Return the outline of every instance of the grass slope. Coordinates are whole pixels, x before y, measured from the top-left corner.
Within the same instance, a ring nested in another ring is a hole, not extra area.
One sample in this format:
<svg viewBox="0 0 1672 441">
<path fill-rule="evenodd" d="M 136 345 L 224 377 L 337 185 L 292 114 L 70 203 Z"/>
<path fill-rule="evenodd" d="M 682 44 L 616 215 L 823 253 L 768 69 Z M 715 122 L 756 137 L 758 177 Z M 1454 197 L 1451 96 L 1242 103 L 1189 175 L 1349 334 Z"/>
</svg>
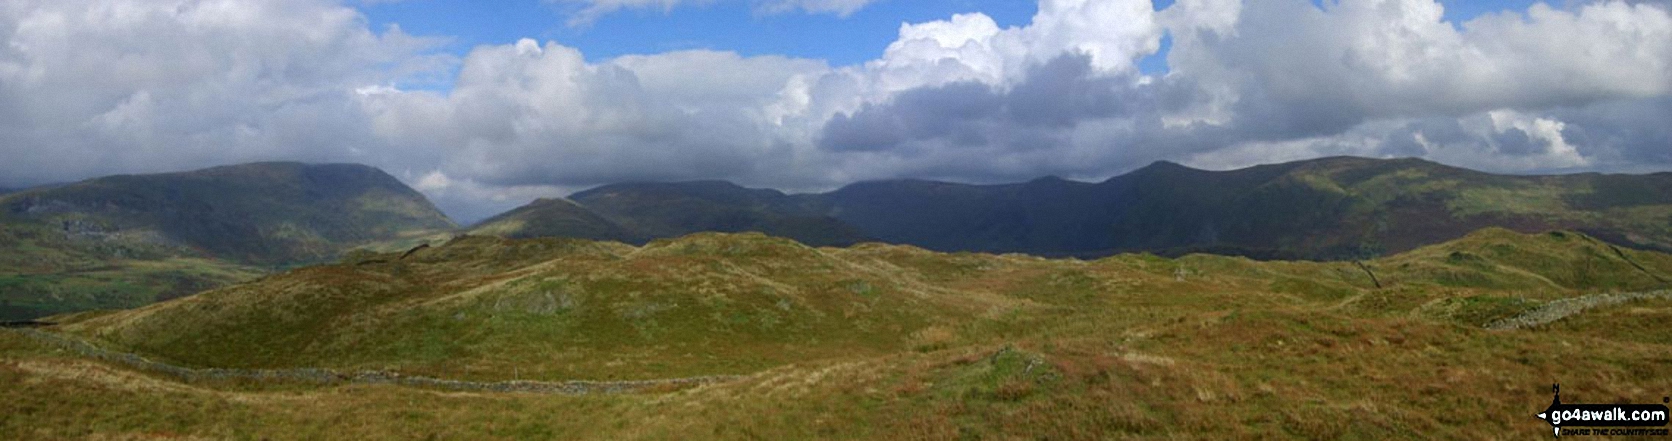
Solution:
<svg viewBox="0 0 1672 441">
<path fill-rule="evenodd" d="M 121 345 L 191 365 L 239 367 L 331 366 L 349 368 L 385 368 L 459 376 L 504 376 L 517 369 L 525 379 L 626 379 L 750 372 L 798 360 L 862 353 L 885 353 L 908 348 L 910 334 L 927 326 L 973 316 L 993 306 L 883 267 L 882 263 L 756 234 L 732 236 L 711 233 L 653 242 L 643 247 L 568 239 L 510 240 L 469 236 L 401 258 L 399 254 L 363 257 L 361 261 L 299 270 L 239 286 L 78 323 L 75 327 Z M 992 298 L 1000 304 L 1020 303 L 1012 299 Z"/>
<path fill-rule="evenodd" d="M 543 198 L 480 222 L 469 230 L 470 234 L 498 236 L 512 238 L 553 237 L 565 237 L 596 240 L 612 240 L 628 242 L 640 242 L 636 234 L 569 200 Z"/>
<path fill-rule="evenodd" d="M 120 260 L 104 266 L 41 274 L 0 270 L 0 320 L 23 320 L 63 313 L 89 310 L 129 308 L 184 296 L 205 290 L 251 280 L 265 273 L 262 269 L 199 258 L 169 258 L 156 260 Z"/>
<path fill-rule="evenodd" d="M 1260 262 L 1238 257 L 1122 255 L 1091 261 L 966 253 L 942 254 L 907 246 L 865 244 L 848 248 L 814 248 L 762 235 L 700 234 L 637 247 L 609 242 L 469 237 L 409 254 L 364 255 L 337 265 L 308 268 L 131 311 L 73 316 L 59 330 L 172 361 L 200 366 L 386 368 L 408 373 L 480 379 L 620 379 L 727 373 L 744 377 L 720 384 L 623 395 L 556 396 L 446 392 L 390 386 L 311 387 L 279 384 L 182 384 L 79 358 L 0 332 L 0 382 L 18 398 L 3 403 L 0 437 L 163 436 L 343 438 L 845 439 L 1082 438 L 1258 438 L 1365 439 L 1433 437 L 1488 438 L 1548 436 L 1549 427 L 1531 416 L 1549 403 L 1549 382 L 1561 381 L 1565 403 L 1654 402 L 1672 391 L 1672 342 L 1663 328 L 1672 303 L 1644 299 L 1593 309 L 1540 327 L 1490 332 L 1481 325 L 1557 300 L 1599 293 L 1665 289 L 1672 255 L 1618 248 L 1576 231 L 1530 234 L 1490 228 L 1444 243 L 1365 262 Z"/>
<path fill-rule="evenodd" d="M 159 247 L 247 264 L 285 264 L 329 258 L 353 244 L 390 238 L 408 230 L 446 228 L 454 226 L 420 194 L 374 167 L 350 164 L 252 163 L 176 173 L 110 176 L 67 185 L 30 190 L 0 197 L 0 214 L 9 224 L 35 224 L 62 231 L 68 241 Z"/>
<path fill-rule="evenodd" d="M 132 307 L 250 279 L 271 269 L 321 261 L 358 245 L 412 236 L 418 232 L 450 229 L 454 226 L 422 196 L 381 171 L 367 166 L 341 164 L 255 163 L 176 173 L 104 177 L 77 183 L 36 188 L 0 196 L 0 318 L 13 319 L 87 309 Z"/>
</svg>

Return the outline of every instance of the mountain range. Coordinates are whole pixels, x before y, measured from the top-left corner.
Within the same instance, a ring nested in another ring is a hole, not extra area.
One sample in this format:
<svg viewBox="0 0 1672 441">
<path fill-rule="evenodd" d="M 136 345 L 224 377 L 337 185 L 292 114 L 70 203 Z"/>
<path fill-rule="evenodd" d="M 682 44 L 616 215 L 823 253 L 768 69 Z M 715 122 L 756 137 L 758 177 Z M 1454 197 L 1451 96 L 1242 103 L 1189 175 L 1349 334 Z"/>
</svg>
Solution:
<svg viewBox="0 0 1672 441">
<path fill-rule="evenodd" d="M 1095 257 L 1125 252 L 1148 252 L 1171 256 L 1202 252 L 1270 259 L 1364 259 L 1454 239 L 1484 227 L 1502 227 L 1524 232 L 1570 229 L 1634 249 L 1672 250 L 1672 174 L 1523 176 L 1490 174 L 1420 160 L 1337 157 L 1211 172 L 1164 161 L 1093 184 L 1048 177 L 1015 184 L 976 185 L 917 180 L 860 182 L 826 193 L 792 194 L 716 181 L 611 184 L 579 192 L 567 198 L 540 199 L 461 230 L 420 194 L 377 168 L 348 164 L 255 163 L 176 173 L 114 176 L 0 193 L 0 281 L 0 318 L 20 318 L 93 308 L 132 307 L 254 278 L 277 269 L 333 260 L 356 248 L 402 251 L 422 243 L 438 243 L 460 233 L 522 238 L 556 236 L 639 244 L 701 232 L 761 232 L 815 246 L 843 246 L 872 241 L 919 246 L 931 250 Z"/>
<path fill-rule="evenodd" d="M 563 236 L 636 242 L 703 231 L 759 231 L 815 245 L 845 245 L 867 241 L 909 244 L 939 251 L 1018 252 L 1040 255 L 1094 257 L 1123 252 L 1150 252 L 1171 255 L 1200 252 L 1289 259 L 1350 259 L 1383 255 L 1456 238 L 1483 227 L 1496 226 L 1527 232 L 1572 228 L 1634 248 L 1672 250 L 1672 172 L 1643 175 L 1578 174 L 1551 176 L 1524 176 L 1489 174 L 1416 159 L 1377 159 L 1337 157 L 1212 172 L 1163 161 L 1095 184 L 1048 177 L 1017 184 L 975 185 L 916 180 L 861 182 L 827 193 L 791 194 L 716 181 L 612 184 L 577 193 L 568 200 L 541 200 L 480 223 L 472 232 L 512 237 Z"/>
</svg>

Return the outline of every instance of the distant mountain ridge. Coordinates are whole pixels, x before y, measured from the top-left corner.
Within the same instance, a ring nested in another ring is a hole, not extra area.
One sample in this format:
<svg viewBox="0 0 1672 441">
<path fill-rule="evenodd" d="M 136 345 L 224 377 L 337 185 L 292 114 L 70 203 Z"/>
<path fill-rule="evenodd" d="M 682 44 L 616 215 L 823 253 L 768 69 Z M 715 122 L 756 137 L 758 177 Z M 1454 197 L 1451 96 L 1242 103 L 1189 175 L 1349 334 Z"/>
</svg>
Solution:
<svg viewBox="0 0 1672 441">
<path fill-rule="evenodd" d="M 0 196 L 0 318 L 24 318 L 57 311 L 136 306 L 252 278 L 270 268 L 328 261 L 357 245 L 457 227 L 422 195 L 381 170 L 365 165 L 270 162 L 226 166 L 176 173 L 108 176 L 74 183 L 37 187 Z"/>
<path fill-rule="evenodd" d="M 1643 175 L 1578 174 L 1550 176 L 1495 175 L 1416 159 L 1334 157 L 1221 171 L 1200 170 L 1163 161 L 1094 184 L 1049 177 L 1016 184 L 976 185 L 917 180 L 859 182 L 828 193 L 788 195 L 775 190 L 751 189 L 720 181 L 612 184 L 573 194 L 570 211 L 587 210 L 623 233 L 610 239 L 633 242 L 705 231 L 759 231 L 818 245 L 845 245 L 870 240 L 913 245 L 939 251 L 1017 252 L 1090 257 L 1140 251 L 1175 255 L 1190 252 L 1212 252 L 1264 258 L 1341 259 L 1382 255 L 1449 240 L 1484 227 L 1503 227 L 1525 232 L 1574 228 L 1629 247 L 1672 250 L 1672 172 Z M 546 235 L 585 237 L 556 229 L 514 237 Z"/>
<path fill-rule="evenodd" d="M 568 199 L 542 199 L 480 222 L 467 232 L 517 238 L 540 237 L 566 237 L 639 243 L 658 238 L 671 238 L 699 232 L 759 232 L 793 239 L 812 246 L 847 245 L 872 239 L 859 230 L 823 212 L 828 208 L 802 195 L 788 195 L 772 189 L 749 189 L 725 181 L 695 181 L 678 183 L 628 183 L 607 185 L 576 193 Z"/>
<path fill-rule="evenodd" d="M 1129 251 L 1174 255 L 1199 252 L 1288 259 L 1356 259 L 1393 253 L 1454 239 L 1484 227 L 1502 227 L 1519 231 L 1576 230 L 1613 243 L 1643 249 L 1672 250 L 1672 173 L 1637 175 L 1578 174 L 1554 176 L 1495 175 L 1418 160 L 1336 157 L 1210 172 L 1163 161 L 1095 184 L 1048 177 L 1015 184 L 973 185 L 919 180 L 860 182 L 823 194 L 792 194 L 716 181 L 611 184 L 576 193 L 568 199 L 543 199 L 484 221 L 462 232 L 515 238 L 557 236 L 640 243 L 701 232 L 761 232 L 816 246 L 840 246 L 869 241 L 913 245 L 937 251 L 1017 252 L 1048 256 L 1096 257 Z M 135 306 L 245 280 L 279 267 L 321 262 L 358 247 L 398 251 L 442 240 L 461 231 L 422 195 L 375 167 L 347 164 L 254 163 L 175 173 L 113 176 L 0 194 L 0 316 L 23 319 L 57 311 Z"/>
<path fill-rule="evenodd" d="M 0 211 L 8 220 L 44 223 L 71 233 L 80 232 L 107 236 L 126 233 L 146 236 L 155 244 L 195 250 L 217 258 L 256 264 L 280 264 L 329 258 L 354 243 L 391 238 L 408 229 L 451 229 L 455 225 L 420 194 L 377 168 L 354 164 L 306 164 L 290 162 L 269 162 L 224 166 L 186 172 L 140 175 L 114 175 L 71 184 L 20 192 L 0 197 Z"/>
</svg>

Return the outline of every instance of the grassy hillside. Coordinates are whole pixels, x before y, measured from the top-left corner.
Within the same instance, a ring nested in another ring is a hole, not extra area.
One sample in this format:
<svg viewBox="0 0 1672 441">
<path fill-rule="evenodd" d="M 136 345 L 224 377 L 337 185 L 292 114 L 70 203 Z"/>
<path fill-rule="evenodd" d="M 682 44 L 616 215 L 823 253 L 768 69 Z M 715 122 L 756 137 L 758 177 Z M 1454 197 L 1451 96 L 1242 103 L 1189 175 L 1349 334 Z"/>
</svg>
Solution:
<svg viewBox="0 0 1672 441">
<path fill-rule="evenodd" d="M 733 236 L 710 233 L 653 242 L 643 247 L 568 239 L 512 240 L 470 236 L 408 255 L 361 256 L 359 261 L 304 269 L 163 304 L 97 318 L 72 326 L 117 344 L 194 366 L 259 367 L 329 366 L 353 369 L 387 368 L 438 375 L 495 377 L 518 369 L 524 378 L 627 379 L 751 372 L 792 361 L 861 353 L 885 353 L 909 348 L 911 333 L 935 324 L 960 321 L 997 305 L 1026 304 L 1013 299 L 960 296 L 907 274 L 876 267 L 882 263 L 756 234 Z"/>
<path fill-rule="evenodd" d="M 0 269 L 0 320 L 21 320 L 83 310 L 128 308 L 184 296 L 205 290 L 250 280 L 266 273 L 263 269 L 200 258 L 168 258 L 153 260 L 130 259 L 111 262 L 104 266 L 86 267 L 74 270 L 43 273 L 32 273 Z"/>
<path fill-rule="evenodd" d="M 450 229 L 454 226 L 422 196 L 378 169 L 355 164 L 309 165 L 294 163 L 257 163 L 167 174 L 110 176 L 71 184 L 36 188 L 0 196 L 0 318 L 15 319 L 67 311 L 132 307 L 249 279 L 268 270 L 329 259 L 356 245 L 405 237 L 416 232 Z"/>
<path fill-rule="evenodd" d="M 1535 328 L 1489 331 L 1482 325 L 1562 300 L 1668 288 L 1672 255 L 1618 248 L 1576 231 L 1530 234 L 1490 229 L 1397 255 L 1362 262 L 1261 262 L 1238 257 L 1122 255 L 1091 261 L 967 253 L 947 254 L 891 244 L 819 249 L 761 235 L 702 234 L 636 246 L 580 240 L 469 238 L 414 252 L 362 256 L 130 311 L 62 317 L 57 331 L 178 364 L 205 367 L 332 367 L 483 380 L 635 379 L 717 374 L 743 375 L 718 384 L 611 395 L 556 396 L 482 392 L 449 392 L 397 386 L 224 382 L 186 383 L 75 356 L 9 333 L 0 333 L 0 385 L 22 392 L 5 404 L 0 434 L 35 437 L 142 434 L 291 438 L 487 438 L 728 439 L 841 438 L 934 439 L 979 438 L 1492 438 L 1548 436 L 1549 426 L 1531 416 L 1550 402 L 1549 382 L 1561 381 L 1564 402 L 1655 402 L 1672 390 L 1672 335 L 1658 330 L 1672 310 L 1671 292 L 1622 303 L 1605 303 Z"/>
<path fill-rule="evenodd" d="M 1307 187 L 1316 192 L 1344 195 L 1333 237 L 1312 238 L 1319 243 L 1358 243 L 1369 249 L 1399 251 L 1451 239 L 1485 226 L 1497 226 L 1528 232 L 1555 229 L 1579 229 L 1619 244 L 1666 250 L 1672 240 L 1672 192 L 1672 174 L 1632 175 L 1583 174 L 1551 176 L 1512 176 L 1488 174 L 1416 160 L 1379 161 L 1357 158 L 1335 158 L 1307 163 L 1287 174 L 1290 185 Z"/>
<path fill-rule="evenodd" d="M 411 229 L 448 228 L 454 226 L 421 195 L 381 171 L 368 166 L 345 164 L 255 163 L 177 173 L 111 176 L 65 185 L 26 191 L 0 197 L 0 211 L 8 223 L 41 225 L 62 231 L 69 241 L 172 248 L 178 252 L 195 252 L 209 257 L 250 264 L 282 264 L 330 258 L 350 244 L 389 238 Z"/>
<path fill-rule="evenodd" d="M 200 253 L 174 246 L 154 232 L 134 231 L 87 232 L 78 226 L 55 227 L 38 222 L 0 216 L 0 320 L 17 320 L 82 310 L 134 307 L 252 279 L 269 271 L 265 268 L 205 257 Z"/>
<path fill-rule="evenodd" d="M 637 235 L 586 208 L 566 199 L 549 199 L 543 198 L 526 205 L 481 221 L 469 230 L 470 234 L 517 238 L 548 237 L 565 237 L 596 240 L 613 240 L 631 242 L 643 241 Z"/>
</svg>

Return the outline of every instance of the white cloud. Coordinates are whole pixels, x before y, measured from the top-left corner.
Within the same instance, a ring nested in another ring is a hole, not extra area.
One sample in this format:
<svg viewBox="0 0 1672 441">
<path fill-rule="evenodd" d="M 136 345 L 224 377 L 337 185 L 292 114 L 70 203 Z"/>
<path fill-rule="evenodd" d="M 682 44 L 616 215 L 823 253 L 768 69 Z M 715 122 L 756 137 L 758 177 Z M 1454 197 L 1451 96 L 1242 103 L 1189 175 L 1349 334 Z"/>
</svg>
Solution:
<svg viewBox="0 0 1672 441">
<path fill-rule="evenodd" d="M 968 164 L 945 167 L 917 163 L 945 155 L 931 155 L 915 159 L 881 158 L 894 166 L 880 166 L 814 145 L 831 116 L 886 102 L 905 91 L 972 80 L 1004 90 L 1028 83 L 1028 72 L 1063 54 L 1081 54 L 1097 75 L 1132 75 L 1134 59 L 1155 52 L 1161 34 L 1147 1 L 1052 1 L 1043 6 L 1031 25 L 1001 29 L 983 14 L 960 15 L 947 21 L 902 26 L 899 41 L 890 45 L 882 59 L 859 66 L 831 70 L 824 62 L 772 56 L 744 58 L 729 52 L 689 51 L 626 57 L 589 65 L 575 48 L 526 40 L 503 46 L 478 48 L 465 58 L 454 90 L 447 96 L 431 92 L 367 93 L 362 95 L 377 134 L 392 143 L 427 152 L 447 175 L 468 176 L 490 185 L 581 185 L 625 180 L 724 178 L 757 185 L 804 188 L 838 185 L 849 179 L 881 177 L 908 170 L 939 170 L 951 178 L 958 172 L 981 172 Z M 1057 136 L 1042 128 L 1017 135 L 1014 141 Z M 1011 166 L 1020 174 L 1032 162 L 1018 158 Z M 1000 155 L 1006 145 L 991 146 Z"/>
<path fill-rule="evenodd" d="M 625 180 L 721 179 L 793 190 L 823 189 L 863 179 L 910 177 L 982 182 L 1021 180 L 1049 174 L 1095 180 L 1161 158 L 1220 168 L 1328 155 L 1417 156 L 1498 172 L 1672 164 L 1672 20 L 1662 4 L 1603 1 L 1557 9 L 1537 3 L 1527 11 L 1448 24 L 1433 0 L 1342 0 L 1320 8 L 1305 0 L 1181 0 L 1159 13 L 1145 0 L 1045 0 L 1027 25 L 1003 27 L 979 12 L 903 26 L 879 59 L 834 69 L 822 61 L 713 51 L 682 51 L 588 62 L 576 48 L 528 39 L 478 47 L 461 59 L 434 54 L 435 40 L 408 36 L 398 28 L 374 33 L 357 11 L 326 0 L 71 0 L 0 2 L 0 186 L 268 159 L 365 162 L 400 175 L 466 221 L 535 196 Z M 760 1 L 762 10 L 847 14 L 869 1 Z M 570 5 L 601 14 L 631 8 L 676 8 L 683 0 L 591 0 Z M 1163 32 L 1174 38 L 1166 75 L 1141 75 L 1134 63 L 1158 51 Z M 450 91 L 404 89 L 403 83 L 457 68 Z"/>
<path fill-rule="evenodd" d="M 1104 73 L 1132 72 L 1137 58 L 1159 51 L 1162 28 L 1156 23 L 1151 4 L 1146 0 L 1044 0 L 1029 25 L 1000 29 L 990 17 L 980 13 L 959 14 L 948 20 L 902 25 L 897 40 L 889 45 L 881 59 L 867 63 L 864 68 L 883 93 L 892 93 L 913 87 L 936 86 L 956 81 L 975 81 L 997 85 L 1020 82 L 1030 67 L 1042 64 L 1065 53 L 1082 53 L 1090 56 L 1092 65 Z"/>
<path fill-rule="evenodd" d="M 716 176 L 756 176 L 786 160 L 787 144 L 776 138 L 764 111 L 790 77 L 825 69 L 823 63 L 779 57 L 742 58 L 734 54 L 701 51 L 630 57 L 589 65 L 577 50 L 553 43 L 539 44 L 527 39 L 512 45 L 480 47 L 465 58 L 454 90 L 445 96 L 428 91 L 365 95 L 363 101 L 377 134 L 391 142 L 426 154 L 447 173 L 499 185 L 559 184 L 568 185 L 638 179 L 691 179 Z"/>
<path fill-rule="evenodd" d="M 1621 137 L 1591 136 L 1577 142 L 1568 139 L 1570 131 L 1595 135 L 1599 120 L 1589 116 L 1602 103 L 1658 102 L 1672 92 L 1672 18 L 1662 6 L 1604 1 L 1559 10 L 1538 2 L 1523 13 L 1488 14 L 1460 24 L 1443 22 L 1441 4 L 1426 0 L 1377 0 L 1326 2 L 1322 9 L 1301 1 L 1248 3 L 1218 0 L 1182 1 L 1160 15 L 1174 36 L 1168 81 L 1192 84 L 1202 97 L 1196 104 L 1166 117 L 1175 127 L 1218 128 L 1239 133 L 1227 146 L 1186 153 L 1205 163 L 1236 164 L 1265 154 L 1275 158 L 1326 154 L 1417 155 L 1449 163 L 1502 172 L 1519 172 L 1587 167 L 1617 168 L 1599 161 L 1616 161 L 1653 147 L 1653 135 L 1633 135 L 1642 129 L 1608 128 Z M 1666 107 L 1650 105 L 1643 109 L 1665 113 Z M 1563 120 L 1584 120 L 1578 126 Z"/>
<path fill-rule="evenodd" d="M 1227 25 L 1228 6 L 1207 6 L 1210 2 L 1180 2 L 1181 11 L 1168 17 L 1176 42 L 1169 60 L 1174 70 L 1222 93 L 1220 105 L 1231 105 L 1245 97 L 1288 107 L 1312 107 L 1320 103 L 1369 117 L 1416 116 L 1435 112 L 1457 114 L 1506 107 L 1536 108 L 1606 99 L 1637 98 L 1663 95 L 1672 89 L 1672 19 L 1661 7 L 1613 2 L 1584 5 L 1574 10 L 1558 10 L 1537 2 L 1525 14 L 1489 14 L 1461 24 L 1461 30 L 1441 20 L 1442 6 L 1430 0 L 1364 0 L 1329 3 L 1321 10 L 1303 1 L 1263 2 L 1243 6 L 1235 24 Z"/>
<path fill-rule="evenodd" d="M 1417 156 L 1451 165 L 1498 173 L 1529 173 L 1572 170 L 1594 165 L 1592 159 L 1585 156 L 1563 134 L 1567 124 L 1559 119 L 1532 116 L 1506 108 L 1456 118 L 1444 117 L 1380 120 L 1363 124 L 1341 133 L 1272 141 L 1251 141 L 1197 153 L 1183 158 L 1185 164 L 1208 169 L 1230 169 L 1256 164 L 1274 163 L 1329 156 L 1347 155 L 1383 158 Z"/>
<path fill-rule="evenodd" d="M 357 11 L 324 1 L 134 1 L 66 0 L 7 2 L 0 6 L 0 157 L 0 176 L 12 181 L 37 182 L 100 174 L 141 172 L 262 159 L 352 159 L 355 145 L 373 142 L 363 128 L 364 117 L 356 110 L 350 89 L 358 84 L 383 83 L 447 64 L 446 57 L 425 54 L 434 41 L 407 35 L 396 28 L 380 34 L 371 32 Z"/>
</svg>

